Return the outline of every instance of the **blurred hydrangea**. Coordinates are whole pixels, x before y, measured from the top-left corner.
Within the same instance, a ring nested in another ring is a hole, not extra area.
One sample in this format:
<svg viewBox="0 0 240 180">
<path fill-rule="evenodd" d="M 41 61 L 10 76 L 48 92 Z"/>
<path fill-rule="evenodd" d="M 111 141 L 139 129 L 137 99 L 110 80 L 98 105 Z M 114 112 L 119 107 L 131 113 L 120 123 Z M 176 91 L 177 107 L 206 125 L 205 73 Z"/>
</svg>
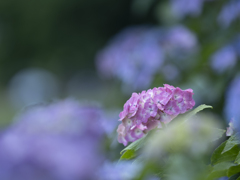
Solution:
<svg viewBox="0 0 240 180">
<path fill-rule="evenodd" d="M 205 0 L 171 0 L 171 9 L 174 16 L 180 19 L 184 18 L 187 15 L 197 16 L 200 15 L 204 1 Z"/>
<path fill-rule="evenodd" d="M 220 74 L 224 72 L 229 69 L 233 68 L 236 65 L 237 61 L 237 55 L 233 46 L 229 45 L 227 45 L 216 52 L 212 55 L 211 60 L 211 66 L 214 71 Z"/>
<path fill-rule="evenodd" d="M 176 64 L 180 67 L 185 68 L 189 68 L 196 61 L 187 61 L 187 63 L 184 63 L 184 66 L 182 65 L 184 61 L 188 60 L 188 57 L 193 54 L 197 52 L 198 46 L 197 38 L 194 33 L 184 26 L 180 25 L 177 25 L 165 30 L 167 31 L 165 33 L 165 38 L 163 39 L 162 48 L 163 48 L 166 55 Z"/>
<path fill-rule="evenodd" d="M 118 127 L 117 131 L 118 133 L 118 141 L 126 146 L 129 142 L 133 142 L 142 137 L 149 131 L 157 127 L 158 128 L 162 127 L 162 123 L 167 124 L 174 118 L 179 114 L 185 113 L 187 111 L 193 108 L 196 102 L 192 99 L 193 91 L 190 89 L 184 90 L 165 84 L 164 87 L 154 88 L 147 91 L 143 91 L 139 94 L 133 93 L 131 97 L 124 105 L 124 109 L 119 115 L 121 123 Z"/>
<path fill-rule="evenodd" d="M 225 27 L 227 27 L 236 19 L 240 16 L 240 1 L 238 0 L 231 0 L 227 2 L 223 7 L 218 17 L 218 20 L 219 24 Z"/>
<path fill-rule="evenodd" d="M 226 119 L 230 121 L 232 119 L 234 119 L 234 128 L 235 126 L 237 130 L 240 130 L 240 122 L 239 124 L 240 116 L 239 106 L 240 96 L 240 75 L 238 74 L 233 80 L 230 84 L 226 92 L 225 101 L 224 114 L 225 112 Z"/>
<path fill-rule="evenodd" d="M 100 146 L 103 130 L 100 124 L 103 117 L 103 113 L 99 108 L 88 106 L 84 106 L 75 101 L 67 98 L 66 100 L 58 102 L 45 106 L 38 106 L 28 109 L 22 114 L 17 117 L 14 125 L 1 134 L 0 141 L 0 177 L 5 180 L 67 180 L 90 179 L 95 179 L 95 173 L 102 161 L 102 157 L 100 153 Z"/>
<path fill-rule="evenodd" d="M 238 56 L 240 57 L 240 34 L 238 34 L 234 37 L 233 46 Z"/>
<path fill-rule="evenodd" d="M 102 51 L 98 53 L 96 61 L 98 69 L 102 76 L 109 77 L 116 77 L 120 79 L 128 86 L 131 86 L 135 89 L 148 87 L 151 83 L 154 74 L 158 71 L 164 60 L 164 56 L 162 50 L 160 46 L 160 42 L 162 34 L 160 28 L 146 27 L 132 27 L 126 29 L 116 36 Z"/>
<path fill-rule="evenodd" d="M 107 78 L 114 77 L 120 79 L 125 87 L 132 91 L 132 90 L 136 90 L 148 88 L 152 82 L 155 74 L 162 72 L 162 67 L 166 57 L 174 57 L 175 61 L 182 59 L 186 59 L 186 55 L 194 52 L 197 46 L 197 40 L 195 35 L 185 27 L 178 25 L 170 28 L 162 29 L 155 27 L 149 27 L 145 26 L 127 28 L 115 37 L 103 50 L 99 52 L 96 58 L 96 62 L 97 68 L 101 75 Z"/>
</svg>

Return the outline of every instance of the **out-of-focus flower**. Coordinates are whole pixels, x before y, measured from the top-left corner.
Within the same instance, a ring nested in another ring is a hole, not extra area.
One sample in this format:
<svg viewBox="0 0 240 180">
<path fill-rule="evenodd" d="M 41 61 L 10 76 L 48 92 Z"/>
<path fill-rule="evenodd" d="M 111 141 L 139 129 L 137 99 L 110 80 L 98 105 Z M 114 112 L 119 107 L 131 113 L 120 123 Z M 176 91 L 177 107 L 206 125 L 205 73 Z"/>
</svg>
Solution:
<svg viewBox="0 0 240 180">
<path fill-rule="evenodd" d="M 131 180 L 137 177 L 139 174 L 142 168 L 142 164 L 138 163 L 134 163 L 130 161 L 121 161 L 116 164 L 116 163 L 105 162 L 104 164 L 99 171 L 98 177 L 99 175 L 99 180 Z"/>
<path fill-rule="evenodd" d="M 240 1 L 238 0 L 231 0 L 227 2 L 222 9 L 218 17 L 218 20 L 219 24 L 225 27 L 227 27 L 236 19 L 240 16 Z"/>
<path fill-rule="evenodd" d="M 133 28 L 128 28 L 116 36 L 108 45 L 108 46 L 98 53 L 96 61 L 97 67 L 101 75 L 108 77 L 116 77 L 121 80 L 125 84 L 134 88 L 134 89 L 145 88 L 151 84 L 154 74 L 158 71 L 162 64 L 164 60 L 164 56 L 160 45 L 160 41 L 162 36 L 162 32 L 159 28 L 149 27 L 131 27 Z"/>
<path fill-rule="evenodd" d="M 99 73 L 104 77 L 109 78 L 111 77 L 120 79 L 128 90 L 135 90 L 147 88 L 150 86 L 155 74 L 160 73 L 161 75 L 163 63 L 166 61 L 166 57 L 172 57 L 177 63 L 175 64 L 181 65 L 182 63 L 177 61 L 180 59 L 182 60 L 195 52 L 197 48 L 197 40 L 195 35 L 189 30 L 186 27 L 178 25 L 167 29 L 162 29 L 155 27 L 136 27 L 128 28 L 116 36 L 103 50 L 99 52 L 96 58 L 96 63 Z M 171 76 L 170 79 L 175 77 Z M 191 64 L 189 61 L 187 64 Z"/>
<path fill-rule="evenodd" d="M 229 123 L 229 127 L 228 127 L 226 132 L 226 136 L 232 136 L 234 132 L 234 123 L 232 122 L 234 122 L 233 118 Z"/>
<path fill-rule="evenodd" d="M 161 123 L 167 124 L 168 123 L 179 114 L 185 113 L 187 111 L 193 108 L 195 104 L 194 100 L 192 99 L 193 91 L 190 89 L 184 90 L 165 84 L 164 87 L 154 88 L 147 91 L 143 91 L 139 94 L 133 93 L 131 97 L 124 105 L 123 111 L 119 115 L 121 123 L 118 127 L 117 131 L 118 133 L 118 141 L 126 146 L 128 142 L 132 142 L 144 136 L 150 130 L 155 128 L 159 128 L 163 127 Z"/>
<path fill-rule="evenodd" d="M 176 18 L 182 19 L 183 18 L 187 15 L 197 16 L 201 13 L 204 0 L 171 0 L 171 8 L 172 12 Z"/>
<path fill-rule="evenodd" d="M 14 76 L 11 80 L 9 86 L 9 97 L 11 102 L 14 107 L 19 108 L 30 105 L 44 102 L 49 100 L 57 96 L 59 92 L 58 87 L 58 81 L 55 76 L 51 73 L 43 69 L 33 68 L 29 69 L 26 69 L 21 71 Z"/>
<path fill-rule="evenodd" d="M 0 177 L 6 180 L 30 180 L 34 179 L 39 180 L 67 180 L 90 179 L 96 179 L 95 174 L 102 160 L 100 152 L 100 144 L 103 132 L 100 121 L 103 117 L 100 108 L 84 106 L 73 100 L 68 99 L 66 100 L 45 106 L 37 106 L 29 109 L 18 117 L 17 116 L 15 124 L 3 133 L 1 134 L 0 141 Z"/>
<path fill-rule="evenodd" d="M 169 54 L 177 55 L 188 52 L 192 51 L 196 48 L 197 44 L 197 39 L 193 32 L 192 32 L 184 26 L 179 25 L 171 28 L 166 32 L 166 37 L 164 40 L 164 48 L 168 53 Z"/>
<path fill-rule="evenodd" d="M 231 46 L 229 45 L 222 48 L 216 52 L 215 52 L 211 58 L 211 66 L 214 71 L 220 74 L 229 69 L 233 68 L 237 62 L 237 55 L 234 48 Z"/>
<path fill-rule="evenodd" d="M 230 84 L 226 92 L 225 103 L 224 111 L 226 118 L 226 119 L 231 120 L 229 119 L 234 119 L 234 121 L 239 122 L 240 118 L 239 104 L 240 100 L 240 75 L 238 74 L 233 80 Z M 238 130 L 240 130 L 240 123 L 235 123 L 234 123 L 234 127 Z M 236 127 L 235 125 L 236 124 Z"/>
<path fill-rule="evenodd" d="M 239 34 L 234 37 L 233 46 L 238 56 L 240 56 L 240 34 Z"/>
<path fill-rule="evenodd" d="M 222 177 L 217 180 L 226 180 L 230 179 L 226 176 L 224 177 Z"/>
<path fill-rule="evenodd" d="M 195 59 L 193 62 L 192 58 L 198 51 L 198 43 L 196 35 L 186 27 L 181 25 L 177 25 L 170 28 L 166 29 L 165 33 L 165 37 L 162 41 L 162 47 L 164 50 L 166 56 L 167 62 L 168 65 L 172 64 L 175 70 L 177 71 L 174 74 L 181 72 L 176 69 L 182 69 L 182 70 L 186 69 L 190 69 L 195 65 L 197 61 Z M 164 74 L 165 76 L 166 69 L 165 71 L 164 66 L 161 70 Z M 172 77 L 172 78 L 175 77 L 170 75 L 169 77 L 166 77 L 167 80 Z M 170 80 L 174 80 L 176 79 L 172 79 Z"/>
<path fill-rule="evenodd" d="M 118 125 L 118 123 L 119 122 L 115 121 L 118 117 L 119 111 L 119 109 L 115 110 L 117 109 L 111 109 L 113 110 L 109 110 L 109 111 L 104 113 L 104 117 L 106 117 L 101 120 L 101 124 L 105 133 L 106 134 L 110 137 L 112 137 L 112 133 L 115 133 L 115 131 Z"/>
</svg>

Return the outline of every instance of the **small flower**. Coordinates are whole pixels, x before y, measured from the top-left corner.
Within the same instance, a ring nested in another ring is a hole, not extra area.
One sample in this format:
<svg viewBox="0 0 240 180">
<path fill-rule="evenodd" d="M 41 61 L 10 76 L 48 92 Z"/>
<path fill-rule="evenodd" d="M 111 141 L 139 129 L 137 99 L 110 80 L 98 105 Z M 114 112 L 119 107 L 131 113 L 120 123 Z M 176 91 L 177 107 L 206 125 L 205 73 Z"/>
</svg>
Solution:
<svg viewBox="0 0 240 180">
<path fill-rule="evenodd" d="M 127 141 L 125 138 L 126 135 L 125 130 L 126 129 L 124 125 L 122 124 L 121 123 L 118 127 L 117 131 L 118 133 L 118 141 L 119 143 L 123 143 L 124 145 L 125 146 L 126 146 L 128 142 Z"/>
<path fill-rule="evenodd" d="M 145 103 L 144 108 L 145 112 L 147 115 L 147 117 L 151 117 L 149 116 L 154 117 L 155 117 L 157 113 L 158 108 L 156 104 L 154 103 L 153 99 L 149 98 Z"/>
<path fill-rule="evenodd" d="M 234 132 L 234 125 L 233 121 L 235 120 L 232 119 L 229 123 L 229 127 L 227 127 L 226 136 L 232 136 Z"/>
<path fill-rule="evenodd" d="M 176 88 L 175 90 L 174 88 L 173 95 L 172 96 L 175 101 L 177 102 L 181 102 L 183 98 L 183 92 L 180 88 Z"/>
<path fill-rule="evenodd" d="M 170 88 L 159 88 L 155 91 L 155 95 L 153 99 L 154 101 L 157 105 L 160 110 L 163 110 L 163 106 L 167 104 L 168 102 L 172 97 L 172 90 L 171 92 Z"/>
<path fill-rule="evenodd" d="M 170 115 L 178 115 L 180 112 L 180 110 L 177 104 L 177 101 L 172 100 L 170 101 L 169 101 L 167 105 L 165 107 L 165 112 Z"/>
</svg>

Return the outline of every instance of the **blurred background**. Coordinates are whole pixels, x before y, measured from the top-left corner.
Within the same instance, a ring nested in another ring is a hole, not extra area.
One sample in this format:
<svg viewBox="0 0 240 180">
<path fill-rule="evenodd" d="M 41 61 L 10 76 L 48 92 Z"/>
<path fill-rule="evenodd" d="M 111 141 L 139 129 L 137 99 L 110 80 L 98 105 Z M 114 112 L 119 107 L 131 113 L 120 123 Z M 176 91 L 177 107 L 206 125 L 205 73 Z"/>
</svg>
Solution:
<svg viewBox="0 0 240 180">
<path fill-rule="evenodd" d="M 185 89 L 189 88 L 193 89 L 196 106 L 200 104 L 208 104 L 213 106 L 212 112 L 220 119 L 221 123 L 226 124 L 234 117 L 240 119 L 240 114 L 237 105 L 240 99 L 240 16 L 240 1 L 236 0 L 123 0 L 119 1 L 105 0 L 100 1 L 74 0 L 48 0 L 34 1 L 0 0 L 0 125 L 2 129 L 10 124 L 17 113 L 29 106 L 50 102 L 69 97 L 77 99 L 82 103 L 92 103 L 102 107 L 115 123 L 105 123 L 112 127 L 106 127 L 110 134 L 106 146 L 109 151 L 110 147 L 120 150 L 124 146 L 110 145 L 117 136 L 115 130 L 118 124 L 118 114 L 122 109 L 124 103 L 128 100 L 132 93 L 169 84 Z M 116 160 L 119 156 L 117 152 L 112 158 Z"/>
<path fill-rule="evenodd" d="M 26 0 L 18 1 L 1 0 L 0 5 L 0 77 L 1 94 L 0 123 L 4 127 L 15 113 L 25 106 L 70 96 L 83 100 L 100 102 L 105 107 L 117 108 L 121 109 L 124 102 L 128 99 L 132 92 L 139 92 L 145 89 L 162 86 L 164 82 L 183 88 L 192 88 L 195 94 L 194 98 L 198 104 L 202 103 L 211 104 L 218 115 L 222 116 L 226 105 L 226 93 L 232 82 L 237 76 L 239 68 L 240 42 L 239 29 L 239 15 L 240 3 L 236 0 L 160 0 L 129 0 L 115 1 L 105 0 L 101 1 L 47 0 L 30 2 Z M 224 117 L 229 119 L 231 114 Z"/>
</svg>

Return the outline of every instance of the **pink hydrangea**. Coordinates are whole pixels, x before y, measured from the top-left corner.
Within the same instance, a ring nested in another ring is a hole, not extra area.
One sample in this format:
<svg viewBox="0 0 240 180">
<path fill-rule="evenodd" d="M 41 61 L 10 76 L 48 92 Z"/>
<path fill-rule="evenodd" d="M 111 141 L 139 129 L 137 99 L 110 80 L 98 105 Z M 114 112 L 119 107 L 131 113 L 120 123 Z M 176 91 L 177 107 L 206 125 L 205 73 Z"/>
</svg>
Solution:
<svg viewBox="0 0 240 180">
<path fill-rule="evenodd" d="M 173 120 L 178 114 L 181 114 L 193 108 L 195 102 L 192 97 L 193 95 L 193 90 L 189 89 L 183 90 L 178 87 L 174 87 L 165 83 L 163 88 L 161 87 L 150 89 L 147 91 L 143 91 L 140 93 L 133 93 L 129 100 L 124 104 L 123 111 L 119 115 L 121 123 L 118 127 L 117 131 L 118 133 L 118 141 L 126 146 L 129 142 L 133 142 L 142 137 L 149 131 L 155 128 L 162 128 L 162 123 L 167 124 Z"/>
</svg>

